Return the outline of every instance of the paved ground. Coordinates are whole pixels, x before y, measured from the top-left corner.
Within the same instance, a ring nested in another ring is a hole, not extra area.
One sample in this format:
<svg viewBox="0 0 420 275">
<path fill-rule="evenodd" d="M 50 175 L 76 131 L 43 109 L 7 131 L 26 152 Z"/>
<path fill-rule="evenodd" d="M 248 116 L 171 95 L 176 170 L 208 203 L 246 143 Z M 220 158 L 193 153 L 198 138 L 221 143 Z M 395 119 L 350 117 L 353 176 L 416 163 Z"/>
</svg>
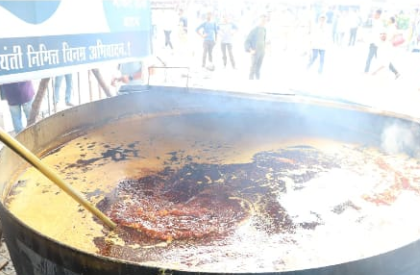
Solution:
<svg viewBox="0 0 420 275">
<path fill-rule="evenodd" d="M 7 250 L 7 248 L 3 241 L 4 240 L 2 240 L 0 248 L 0 275 L 15 275 L 16 273 L 12 263 L 10 259 L 10 256 Z"/>
<path fill-rule="evenodd" d="M 367 75 L 363 72 L 369 46 L 361 42 L 354 47 L 334 47 L 327 51 L 324 72 L 321 76 L 317 74 L 317 62 L 309 72 L 305 69 L 309 57 L 303 54 L 301 49 L 291 49 L 287 51 L 276 50 L 276 46 L 274 42 L 270 50 L 267 54 L 262 69 L 262 79 L 258 81 L 252 81 L 248 80 L 249 57 L 239 44 L 235 52 L 237 63 L 237 71 L 229 67 L 223 68 L 221 58 L 220 49 L 217 45 L 214 50 L 214 60 L 215 70 L 211 71 L 201 68 L 201 48 L 195 49 L 195 54 L 186 58 L 170 51 L 162 49 L 155 51 L 169 66 L 190 66 L 190 73 L 189 86 L 259 93 L 265 92 L 324 98 L 352 102 L 390 111 L 401 112 L 420 118 L 420 111 L 415 103 L 420 101 L 420 84 L 419 77 L 420 54 L 411 53 L 402 48 L 395 49 L 395 59 L 394 64 L 401 73 L 401 77 L 396 80 L 393 74 L 387 69 L 375 76 Z M 186 86 L 187 82 L 185 77 L 181 77 L 182 71 L 175 69 L 167 69 L 164 77 L 158 73 L 150 78 L 151 84 L 163 84 Z"/>
</svg>

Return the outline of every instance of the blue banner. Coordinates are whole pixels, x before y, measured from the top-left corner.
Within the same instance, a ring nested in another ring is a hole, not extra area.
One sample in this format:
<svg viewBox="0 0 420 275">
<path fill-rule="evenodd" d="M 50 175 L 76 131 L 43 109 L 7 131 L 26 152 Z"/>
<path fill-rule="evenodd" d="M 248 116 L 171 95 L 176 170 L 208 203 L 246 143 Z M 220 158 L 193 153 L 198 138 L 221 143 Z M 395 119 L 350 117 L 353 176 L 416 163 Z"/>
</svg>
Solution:
<svg viewBox="0 0 420 275">
<path fill-rule="evenodd" d="M 89 68 L 96 67 L 104 62 L 112 61 L 121 62 L 137 60 L 151 55 L 151 15 L 150 2 L 146 0 L 89 0 L 85 1 L 65 0 L 30 1 L 0 1 L 0 54 L 0 83 L 4 83 L 35 78 L 46 77 L 79 70 L 84 67 Z"/>
</svg>

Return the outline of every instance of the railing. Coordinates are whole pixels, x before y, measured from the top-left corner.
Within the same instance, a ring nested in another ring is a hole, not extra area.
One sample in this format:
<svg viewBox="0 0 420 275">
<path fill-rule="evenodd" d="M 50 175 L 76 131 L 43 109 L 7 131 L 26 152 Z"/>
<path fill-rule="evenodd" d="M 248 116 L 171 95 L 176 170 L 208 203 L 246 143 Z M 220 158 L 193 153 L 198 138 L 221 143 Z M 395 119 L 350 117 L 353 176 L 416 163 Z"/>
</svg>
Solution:
<svg viewBox="0 0 420 275">
<path fill-rule="evenodd" d="M 186 70 L 186 74 L 181 76 L 186 78 L 186 84 L 185 86 L 188 90 L 189 86 L 190 72 L 190 67 L 176 66 L 152 66 L 148 68 L 148 74 L 147 85 L 150 86 L 150 82 L 152 74 L 153 75 L 155 75 L 154 72 L 155 69 L 163 69 L 164 71 L 164 77 L 163 82 L 166 83 L 168 82 L 167 76 L 168 77 L 167 71 L 170 70 Z"/>
</svg>

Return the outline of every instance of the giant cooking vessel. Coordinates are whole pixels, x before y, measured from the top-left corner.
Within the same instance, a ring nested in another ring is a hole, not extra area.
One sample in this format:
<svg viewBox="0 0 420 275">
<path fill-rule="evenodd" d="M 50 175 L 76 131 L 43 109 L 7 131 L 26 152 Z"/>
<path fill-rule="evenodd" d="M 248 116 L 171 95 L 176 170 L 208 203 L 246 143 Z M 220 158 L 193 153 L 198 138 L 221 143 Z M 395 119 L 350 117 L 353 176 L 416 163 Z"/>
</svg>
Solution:
<svg viewBox="0 0 420 275">
<path fill-rule="evenodd" d="M 415 120 L 405 116 L 374 111 L 366 107 L 346 103 L 325 101 L 292 96 L 253 94 L 194 89 L 187 90 L 169 87 L 151 87 L 148 91 L 124 95 L 87 104 L 61 112 L 34 125 L 19 134 L 18 139 L 34 152 L 41 155 L 51 151 L 87 131 L 123 117 L 138 116 L 151 116 L 165 113 L 170 115 L 218 113 L 247 114 L 259 114 L 257 123 L 263 125 L 267 120 L 273 123 L 266 130 L 275 125 L 276 130 L 289 138 L 306 136 L 332 139 L 345 142 L 360 143 L 368 146 L 381 147 L 384 128 L 397 124 L 404 129 L 419 131 L 419 125 Z M 0 184 L 2 192 L 2 202 L 0 212 L 4 237 L 18 275 L 45 274 L 89 274 L 93 275 L 140 274 L 213 274 L 207 269 L 206 271 L 170 268 L 140 264 L 132 261 L 119 260 L 82 251 L 54 240 L 33 229 L 17 218 L 5 207 L 4 202 L 18 175 L 27 164 L 8 149 L 2 149 L 0 161 Z M 272 274 L 311 274 L 370 275 L 374 274 L 387 275 L 401 274 L 410 275 L 420 274 L 420 240 L 413 239 L 410 244 L 357 260 L 318 267 L 284 271 L 262 272 Z M 402 142 L 398 148 L 404 154 L 415 156 L 417 148 L 411 144 Z M 242 129 L 251 128 L 257 121 L 250 120 L 248 126 L 245 120 Z M 256 272 L 232 272 L 228 268 L 222 273 L 247 274 Z M 342 247 L 342 251 L 330 251 L 335 255 L 346 251 L 346 247 Z M 411 209 L 406 209 L 413 212 L 412 218 L 416 220 L 416 213 Z M 247 132 L 235 133 L 239 138 Z"/>
</svg>

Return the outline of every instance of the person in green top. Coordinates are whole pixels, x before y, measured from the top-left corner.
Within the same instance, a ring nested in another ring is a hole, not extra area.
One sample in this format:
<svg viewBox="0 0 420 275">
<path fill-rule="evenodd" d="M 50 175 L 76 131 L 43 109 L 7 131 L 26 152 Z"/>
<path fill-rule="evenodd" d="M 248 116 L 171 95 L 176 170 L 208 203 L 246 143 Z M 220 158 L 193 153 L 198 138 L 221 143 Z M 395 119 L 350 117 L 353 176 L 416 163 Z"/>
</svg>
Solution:
<svg viewBox="0 0 420 275">
<path fill-rule="evenodd" d="M 256 79 L 260 79 L 260 72 L 265 54 L 266 40 L 266 30 L 265 26 L 267 22 L 267 15 L 261 15 L 259 25 L 252 30 L 248 35 L 246 41 L 246 49 L 251 55 L 251 65 L 249 77 L 250 80 Z"/>
</svg>

